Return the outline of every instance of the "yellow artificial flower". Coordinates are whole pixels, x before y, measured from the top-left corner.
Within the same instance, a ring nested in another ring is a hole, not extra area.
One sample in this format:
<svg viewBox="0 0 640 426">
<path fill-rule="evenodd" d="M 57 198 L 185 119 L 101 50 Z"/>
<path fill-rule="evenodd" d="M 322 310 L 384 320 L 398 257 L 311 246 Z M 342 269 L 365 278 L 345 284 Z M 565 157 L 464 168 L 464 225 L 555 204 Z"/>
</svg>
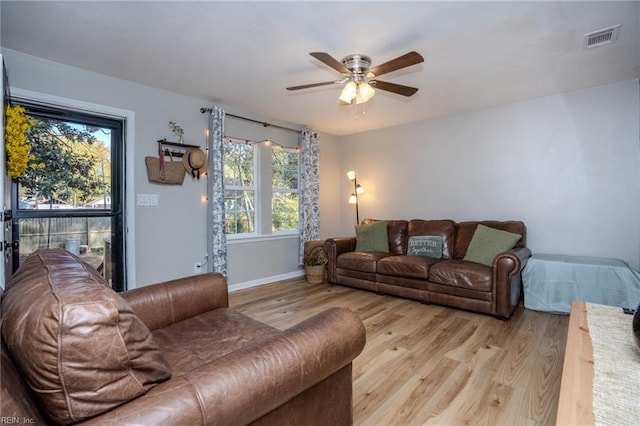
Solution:
<svg viewBox="0 0 640 426">
<path fill-rule="evenodd" d="M 26 133 L 34 124 L 32 119 L 26 115 L 23 107 L 19 106 L 7 106 L 5 113 L 6 117 L 5 138 L 5 149 L 7 174 L 13 178 L 18 178 L 26 172 L 29 162 L 35 159 L 34 155 L 30 154 L 31 146 L 28 142 Z M 33 165 L 32 163 L 31 167 L 42 167 L 45 165 Z"/>
</svg>

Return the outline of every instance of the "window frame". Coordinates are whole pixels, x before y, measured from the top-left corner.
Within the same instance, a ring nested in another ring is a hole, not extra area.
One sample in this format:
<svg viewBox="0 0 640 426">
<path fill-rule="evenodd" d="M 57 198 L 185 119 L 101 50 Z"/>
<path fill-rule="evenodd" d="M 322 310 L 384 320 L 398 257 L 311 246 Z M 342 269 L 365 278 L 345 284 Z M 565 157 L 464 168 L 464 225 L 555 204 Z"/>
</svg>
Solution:
<svg viewBox="0 0 640 426">
<path fill-rule="evenodd" d="M 299 230 L 300 186 L 300 155 L 299 150 L 295 148 L 281 147 L 275 149 L 271 147 L 271 152 L 270 159 L 272 176 L 271 183 L 270 203 L 271 207 L 271 214 L 270 229 L 272 235 L 289 235 L 298 234 Z M 292 194 L 296 194 L 298 198 L 298 205 L 295 213 L 298 214 L 298 227 L 295 229 L 291 229 L 275 231 L 273 221 L 273 207 L 274 195 L 275 193 Z M 297 173 L 296 181 L 297 185 L 295 189 L 284 188 L 278 188 L 273 185 L 273 172 L 274 168 L 273 159 L 273 152 L 277 150 L 285 151 L 297 154 L 296 155 L 296 175 Z"/>
<path fill-rule="evenodd" d="M 223 181 L 223 190 L 226 194 L 226 191 L 253 191 L 254 195 L 253 200 L 254 207 L 253 216 L 253 232 L 233 233 L 227 233 L 225 228 L 225 234 L 227 239 L 231 239 L 254 238 L 260 236 L 259 229 L 259 185 L 258 162 L 259 151 L 255 145 L 250 145 L 253 151 L 253 163 L 252 167 L 253 177 L 253 186 L 251 187 L 236 185 L 227 185 L 226 181 Z M 245 143 L 226 138 L 225 137 L 223 144 L 231 143 L 232 144 L 249 145 Z M 225 222 L 227 217 L 227 212 L 225 208 Z"/>
<path fill-rule="evenodd" d="M 293 192 L 291 191 L 274 191 L 273 182 L 273 166 L 271 152 L 277 148 L 263 141 L 255 142 L 233 138 L 225 137 L 223 143 L 233 143 L 251 145 L 254 151 L 254 161 L 253 165 L 254 179 L 254 232 L 248 233 L 226 233 L 226 226 L 224 231 L 228 241 L 248 240 L 252 239 L 257 240 L 278 237 L 290 237 L 299 235 L 299 229 L 277 231 L 273 231 L 273 193 L 278 192 Z M 297 152 L 297 177 L 298 187 L 294 190 L 298 195 L 298 213 L 299 215 L 300 171 L 300 153 L 297 147 L 278 146 L 285 150 Z M 228 186 L 223 182 L 224 191 L 231 190 L 241 190 L 245 188 L 232 185 Z"/>
</svg>

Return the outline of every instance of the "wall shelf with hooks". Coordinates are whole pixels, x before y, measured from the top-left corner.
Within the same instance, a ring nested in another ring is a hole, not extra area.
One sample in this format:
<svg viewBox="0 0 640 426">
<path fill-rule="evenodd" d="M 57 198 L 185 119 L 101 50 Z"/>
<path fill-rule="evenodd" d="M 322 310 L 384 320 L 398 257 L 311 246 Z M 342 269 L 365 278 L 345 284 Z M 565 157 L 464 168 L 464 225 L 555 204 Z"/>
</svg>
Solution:
<svg viewBox="0 0 640 426">
<path fill-rule="evenodd" d="M 170 142 L 165 139 L 157 140 L 159 146 L 159 150 L 166 156 L 170 156 L 182 158 L 188 148 L 194 148 L 199 149 L 200 147 L 196 145 L 185 144 L 176 142 Z"/>
</svg>

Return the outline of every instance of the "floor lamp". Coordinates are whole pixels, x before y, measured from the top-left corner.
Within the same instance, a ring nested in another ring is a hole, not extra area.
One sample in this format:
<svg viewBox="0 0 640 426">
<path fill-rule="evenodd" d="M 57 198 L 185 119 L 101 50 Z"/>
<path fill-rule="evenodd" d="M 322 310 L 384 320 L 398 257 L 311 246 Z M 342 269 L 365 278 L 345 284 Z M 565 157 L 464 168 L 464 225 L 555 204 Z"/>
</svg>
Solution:
<svg viewBox="0 0 640 426">
<path fill-rule="evenodd" d="M 354 186 L 354 192 L 350 195 L 349 200 L 349 204 L 355 204 L 356 210 L 356 225 L 360 225 L 359 224 L 358 197 L 360 194 L 364 193 L 363 187 L 357 183 L 357 180 L 355 171 L 348 171 L 347 174 L 348 179 L 353 182 Z"/>
</svg>

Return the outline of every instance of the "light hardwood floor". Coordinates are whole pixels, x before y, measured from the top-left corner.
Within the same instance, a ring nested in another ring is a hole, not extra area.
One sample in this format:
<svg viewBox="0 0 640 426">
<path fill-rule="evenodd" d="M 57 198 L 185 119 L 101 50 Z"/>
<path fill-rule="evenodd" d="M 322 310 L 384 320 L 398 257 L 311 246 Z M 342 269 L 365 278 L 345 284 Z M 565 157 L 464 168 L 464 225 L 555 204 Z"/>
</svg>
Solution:
<svg viewBox="0 0 640 426">
<path fill-rule="evenodd" d="M 355 425 L 551 425 L 555 422 L 569 316 L 551 314 L 525 310 L 521 305 L 510 320 L 504 321 L 487 316 L 435 305 L 425 305 L 418 302 L 330 284 L 309 284 L 302 278 L 262 286 L 230 293 L 230 305 L 246 315 L 282 330 L 332 306 L 348 307 L 360 316 L 367 329 L 367 342 L 363 351 L 353 362 L 354 420 Z"/>
</svg>

